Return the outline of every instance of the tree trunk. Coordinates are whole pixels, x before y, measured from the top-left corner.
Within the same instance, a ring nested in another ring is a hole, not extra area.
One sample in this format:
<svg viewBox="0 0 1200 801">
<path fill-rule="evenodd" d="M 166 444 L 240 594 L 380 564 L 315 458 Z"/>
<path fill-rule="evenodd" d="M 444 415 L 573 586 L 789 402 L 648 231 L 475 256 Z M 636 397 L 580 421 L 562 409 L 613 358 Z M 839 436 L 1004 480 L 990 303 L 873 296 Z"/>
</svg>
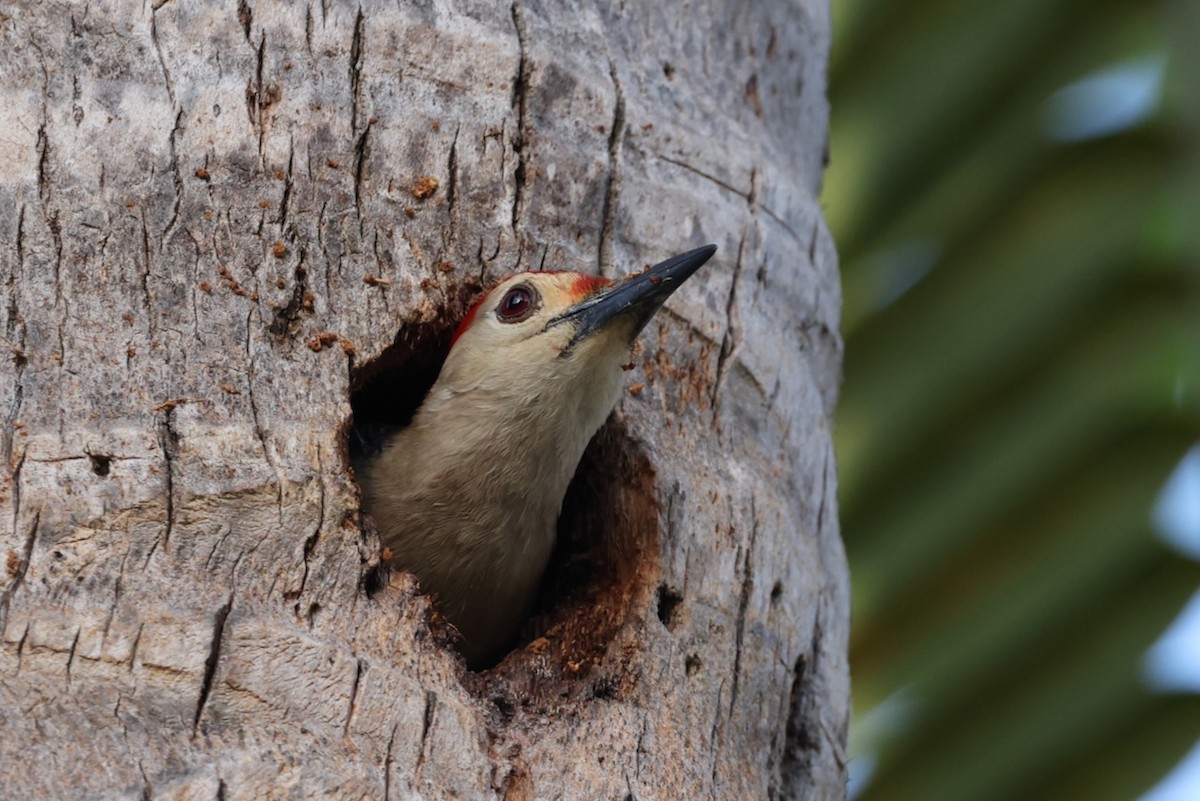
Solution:
<svg viewBox="0 0 1200 801">
<path fill-rule="evenodd" d="M 848 580 L 837 528 L 830 423 L 840 368 L 836 255 L 817 206 L 827 119 L 824 85 L 830 22 L 823 0 L 750 4 L 718 0 L 682 6 L 457 2 L 274 4 L 111 0 L 92 4 L 16 2 L 0 13 L 0 341 L 8 352 L 0 377 L 0 557 L 0 794 L 5 797 L 286 798 L 841 798 L 847 711 Z M 483 284 L 522 268 L 574 269 L 615 276 L 710 240 L 721 249 L 647 330 L 625 400 L 589 450 L 565 505 L 558 554 L 524 644 L 490 672 L 468 673 L 413 579 L 380 571 L 377 539 L 361 516 L 346 447 L 352 421 L 400 423 L 432 381 L 454 323 Z"/>
</svg>

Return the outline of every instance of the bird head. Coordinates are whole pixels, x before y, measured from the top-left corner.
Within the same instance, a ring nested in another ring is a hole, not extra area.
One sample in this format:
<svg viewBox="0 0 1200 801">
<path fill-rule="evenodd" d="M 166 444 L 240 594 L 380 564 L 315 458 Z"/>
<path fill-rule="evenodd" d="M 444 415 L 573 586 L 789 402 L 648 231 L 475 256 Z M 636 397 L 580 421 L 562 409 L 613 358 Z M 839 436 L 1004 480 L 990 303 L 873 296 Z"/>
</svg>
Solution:
<svg viewBox="0 0 1200 801">
<path fill-rule="evenodd" d="M 435 406 L 469 393 L 503 402 L 513 415 L 524 409 L 539 415 L 562 412 L 583 424 L 588 439 L 613 408 L 620 393 L 622 370 L 634 339 L 667 298 L 717 250 L 711 244 L 667 260 L 617 282 L 596 276 L 569 272 L 526 272 L 507 278 L 482 297 L 464 319 L 453 338 L 451 349 L 430 399 Z"/>
</svg>

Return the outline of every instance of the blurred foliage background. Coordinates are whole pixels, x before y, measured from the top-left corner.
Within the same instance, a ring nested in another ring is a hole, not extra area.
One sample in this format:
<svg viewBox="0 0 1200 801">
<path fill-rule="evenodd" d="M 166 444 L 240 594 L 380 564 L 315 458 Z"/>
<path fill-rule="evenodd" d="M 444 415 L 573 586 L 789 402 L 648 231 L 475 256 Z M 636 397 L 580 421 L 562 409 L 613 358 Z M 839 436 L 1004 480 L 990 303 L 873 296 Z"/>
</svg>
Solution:
<svg viewBox="0 0 1200 801">
<path fill-rule="evenodd" d="M 862 800 L 971 801 L 982 799 L 1135 799 L 1162 778 L 1200 740 L 1200 697 L 1147 679 L 1146 653 L 1200 586 L 1200 565 L 1167 544 L 1154 520 L 1155 505 L 1168 477 L 1200 437 L 1200 304 L 1200 1 L 959 0 L 833 0 L 835 46 L 830 72 L 833 154 L 823 198 L 842 258 L 846 365 L 837 427 L 843 524 L 854 588 L 852 794 Z"/>
</svg>

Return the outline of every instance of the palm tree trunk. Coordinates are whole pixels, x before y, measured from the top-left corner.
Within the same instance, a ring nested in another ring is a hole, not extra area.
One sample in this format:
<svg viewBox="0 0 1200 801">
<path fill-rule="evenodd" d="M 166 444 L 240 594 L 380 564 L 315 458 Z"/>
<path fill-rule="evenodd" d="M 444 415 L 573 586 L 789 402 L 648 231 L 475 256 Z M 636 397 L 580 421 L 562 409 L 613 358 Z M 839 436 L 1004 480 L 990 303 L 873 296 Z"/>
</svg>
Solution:
<svg viewBox="0 0 1200 801">
<path fill-rule="evenodd" d="M 847 706 L 847 574 L 837 528 L 830 422 L 840 371 L 836 258 L 816 201 L 823 167 L 828 11 L 821 1 L 748 5 L 720 0 L 685 8 L 446 3 L 11 3 L 0 17 L 3 130 L 0 140 L 0 335 L 8 365 L 0 370 L 0 696 L 0 783 L 6 797 L 735 798 L 841 798 Z M 561 549 L 527 642 L 491 672 L 467 673 L 409 576 L 380 582 L 378 539 L 361 519 L 347 445 L 352 407 L 359 423 L 398 423 L 430 383 L 455 321 L 483 283 L 526 267 L 622 273 L 707 240 L 722 247 L 713 264 L 672 299 L 630 373 L 630 393 L 587 454 L 564 511 Z"/>
</svg>

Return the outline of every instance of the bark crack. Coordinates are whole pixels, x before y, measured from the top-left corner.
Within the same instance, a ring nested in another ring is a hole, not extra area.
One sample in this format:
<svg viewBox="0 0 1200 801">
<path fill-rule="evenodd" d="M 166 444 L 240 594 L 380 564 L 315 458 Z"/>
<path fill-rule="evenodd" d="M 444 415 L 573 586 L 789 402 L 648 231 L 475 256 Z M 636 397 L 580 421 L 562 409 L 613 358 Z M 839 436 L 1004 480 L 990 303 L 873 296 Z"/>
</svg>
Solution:
<svg viewBox="0 0 1200 801">
<path fill-rule="evenodd" d="M 719 798 L 717 791 L 718 787 L 717 776 L 720 752 L 717 743 L 720 724 L 722 707 L 721 700 L 724 693 L 726 680 L 722 679 L 719 684 L 717 694 L 716 702 L 713 706 L 713 717 L 710 732 L 710 749 L 712 760 L 710 787 L 710 794 L 715 799 Z"/>
<path fill-rule="evenodd" d="M 208 657 L 206 658 L 204 672 L 195 710 L 193 724 L 193 736 L 196 735 L 204 709 L 211 692 L 216 671 L 219 661 L 223 637 L 228 617 L 232 607 L 233 597 L 232 592 L 227 600 L 216 612 L 214 616 L 213 631 Z"/>
<path fill-rule="evenodd" d="M 418 756 L 414 770 L 414 776 L 418 775 L 427 757 L 428 743 L 428 737 L 434 722 L 437 703 L 437 694 L 431 690 L 425 690 L 425 704 L 422 721 L 422 728 Z"/>
<path fill-rule="evenodd" d="M 140 623 L 131 647 L 129 663 L 129 671 L 132 672 L 136 663 L 139 646 L 144 627 L 144 622 Z"/>
<path fill-rule="evenodd" d="M 169 151 L 169 165 L 172 175 L 174 194 L 171 216 L 159 239 L 159 247 L 160 253 L 165 246 L 168 238 L 178 222 L 184 187 L 179 165 L 178 151 L 176 141 L 177 137 L 180 132 L 183 111 L 180 107 L 176 112 L 173 128 L 168 137 Z"/>
<path fill-rule="evenodd" d="M 511 14 L 518 42 L 519 56 L 516 74 L 514 78 L 511 104 L 517 113 L 517 130 L 512 141 L 512 148 L 516 158 L 516 164 L 514 170 L 514 196 L 511 219 L 511 225 L 518 244 L 518 268 L 523 258 L 522 238 L 517 228 L 526 203 L 527 156 L 526 149 L 530 141 L 526 109 L 529 90 L 529 67 L 527 51 L 527 41 L 528 33 L 520 3 L 512 3 Z"/>
<path fill-rule="evenodd" d="M 749 201 L 752 197 L 753 189 L 747 190 L 743 190 L 731 184 L 684 161 L 659 154 L 652 154 L 662 160 L 685 169 L 710 182 Z"/>
<path fill-rule="evenodd" d="M 399 724 L 394 724 L 390 733 L 385 755 L 383 768 L 384 772 L 384 801 L 390 801 L 391 797 L 391 776 L 394 763 L 394 744 L 396 734 Z"/>
<path fill-rule="evenodd" d="M 28 361 L 24 352 L 25 340 L 25 324 L 20 324 L 20 336 L 17 338 L 17 321 L 21 319 L 17 289 L 22 285 L 25 272 L 25 214 L 26 208 L 23 203 L 18 209 L 16 230 L 14 239 L 15 251 L 15 268 L 9 272 L 6 283 L 6 294 L 8 299 L 5 330 L 8 346 L 12 353 L 12 357 L 17 370 L 17 388 L 20 388 L 19 379 Z M 10 434 L 10 426 L 0 433 L 6 436 Z M 11 441 L 5 451 L 11 456 Z"/>
<path fill-rule="evenodd" d="M 343 734 L 349 736 L 350 729 L 356 710 L 361 679 L 367 668 L 366 663 L 360 657 L 356 661 L 356 671 L 351 686 L 350 698 L 348 712 L 343 729 Z"/>
<path fill-rule="evenodd" d="M 159 442 L 165 463 L 164 475 L 166 499 L 166 521 L 161 543 L 165 551 L 169 551 L 175 520 L 174 493 L 175 469 L 174 465 L 179 438 L 173 424 L 174 406 L 164 409 L 158 426 Z M 147 563 L 153 552 L 153 548 L 147 558 Z"/>
<path fill-rule="evenodd" d="M 283 192 L 281 198 L 279 216 L 279 226 L 281 234 L 286 227 L 290 201 L 293 189 L 293 182 L 295 147 L 294 133 L 289 136 L 289 152 Z"/>
<path fill-rule="evenodd" d="M 251 38 L 251 30 L 253 18 L 253 10 L 245 0 L 239 0 L 237 12 L 237 16 L 243 30 L 245 41 L 250 44 Z"/>
<path fill-rule="evenodd" d="M 257 307 L 252 307 L 246 318 L 246 338 L 245 342 L 247 401 L 250 408 L 253 430 L 262 451 L 264 460 L 277 477 L 276 486 L 277 506 L 282 524 L 282 500 L 283 484 L 278 466 L 274 462 L 261 421 L 255 388 L 256 382 L 255 362 L 251 344 L 251 321 Z"/>
<path fill-rule="evenodd" d="M 809 650 L 799 655 L 793 667 L 793 679 L 789 696 L 789 710 L 785 731 L 785 742 L 779 765 L 780 782 L 784 797 L 790 797 L 793 790 L 807 785 L 812 776 L 814 765 L 819 759 L 822 736 L 826 734 L 819 718 L 823 703 L 820 697 L 816 671 L 823 635 L 820 615 L 818 615 L 813 630 Z"/>
<path fill-rule="evenodd" d="M 314 23 L 311 3 L 306 6 L 305 27 L 305 41 L 308 54 L 310 58 L 314 58 L 314 53 L 312 45 L 312 38 Z"/>
<path fill-rule="evenodd" d="M 361 102 L 361 80 L 363 49 L 363 38 L 364 16 L 361 6 L 358 7 L 352 35 L 349 63 L 349 79 L 351 91 L 351 132 L 358 132 L 359 109 Z"/>
<path fill-rule="evenodd" d="M 743 552 L 742 567 L 742 583 L 735 629 L 735 648 L 729 707 L 729 714 L 732 718 L 739 691 L 741 666 L 746 619 L 749 605 L 754 586 L 754 578 L 753 555 L 756 545 L 759 528 L 757 514 L 755 493 L 750 494 L 750 510 L 751 528 L 749 541 Z"/>
<path fill-rule="evenodd" d="M 443 245 L 448 248 L 455 238 L 457 215 L 458 158 L 457 143 L 462 124 L 457 124 L 448 155 L 447 172 L 446 203 L 446 214 L 449 221 L 448 231 L 443 237 Z"/>
<path fill-rule="evenodd" d="M 68 653 L 68 657 L 65 672 L 66 684 L 69 688 L 71 681 L 71 672 L 81 632 L 81 627 L 77 627 L 73 640 Z"/>
<path fill-rule="evenodd" d="M 645 755 L 644 741 L 648 730 L 649 724 L 648 716 L 644 715 L 641 718 L 641 723 L 636 744 L 635 753 L 635 775 L 640 783 L 643 766 L 642 762 Z"/>
<path fill-rule="evenodd" d="M 826 513 L 828 498 L 828 486 L 830 469 L 831 451 L 832 446 L 828 442 L 824 450 L 822 468 L 821 487 L 815 533 L 818 539 L 824 530 Z"/>
<path fill-rule="evenodd" d="M 354 161 L 353 165 L 355 209 L 360 218 L 360 235 L 361 233 L 361 213 L 363 184 L 366 173 L 366 162 L 370 154 L 369 143 L 369 135 L 373 124 L 369 120 L 356 141 L 354 149 Z"/>
<path fill-rule="evenodd" d="M 50 121 L 49 99 L 52 95 L 49 75 L 44 54 L 36 42 L 30 42 L 38 54 L 43 73 L 43 97 L 41 107 L 41 120 L 37 131 L 36 149 L 38 154 L 37 171 L 38 194 L 43 218 L 50 232 L 54 247 L 53 276 L 54 298 L 54 308 L 57 314 L 56 324 L 58 368 L 60 376 L 65 359 L 65 339 L 64 330 L 68 317 L 62 292 L 63 240 L 58 210 L 51 207 L 54 177 L 50 175 L 51 146 L 48 133 Z M 60 409 L 58 423 L 60 438 L 64 424 L 63 415 Z"/>
<path fill-rule="evenodd" d="M 159 0 L 152 6 L 150 22 L 150 34 L 160 68 L 163 74 L 165 87 L 167 91 L 169 103 L 173 109 L 176 105 L 173 81 L 162 50 L 158 35 L 157 18 L 157 12 L 170 0 Z"/>
<path fill-rule="evenodd" d="M 728 360 L 733 356 L 738 346 L 737 341 L 738 315 L 736 306 L 738 285 L 744 269 L 746 238 L 744 230 L 739 243 L 735 266 L 726 303 L 726 324 L 718 355 L 715 377 L 710 404 L 713 410 L 714 423 L 718 422 L 719 408 L 719 400 L 727 375 Z"/>
<path fill-rule="evenodd" d="M 141 229 L 141 239 L 143 262 L 140 280 L 143 298 L 146 307 L 148 331 L 152 340 L 156 334 L 157 325 L 150 285 L 152 257 L 148 227 L 146 221 L 144 209 L 139 211 L 139 218 Z"/>
<path fill-rule="evenodd" d="M 818 216 L 814 221 L 808 248 L 808 253 L 811 265 L 815 268 L 816 264 L 816 251 L 820 226 L 820 221 Z"/>
<path fill-rule="evenodd" d="M 23 403 L 24 390 L 21 380 L 26 361 L 23 350 L 15 345 L 10 345 L 14 351 L 12 358 L 16 364 L 13 393 L 9 409 L 5 417 L 5 424 L 0 432 L 0 441 L 3 445 L 4 460 L 6 464 L 12 464 L 15 438 L 15 425 Z"/>
<path fill-rule="evenodd" d="M 791 225 L 769 207 L 760 202 L 758 206 L 764 213 L 782 227 L 798 244 L 810 246 L 810 241 L 807 241 L 796 232 Z"/>
<path fill-rule="evenodd" d="M 611 273 L 614 259 L 614 238 L 615 218 L 621 182 L 621 152 L 626 125 L 624 91 L 617 72 L 615 63 L 610 60 L 609 66 L 615 94 L 613 116 L 608 142 L 608 155 L 609 169 L 603 204 L 598 249 L 598 272 L 602 274 Z"/>
<path fill-rule="evenodd" d="M 29 625 L 27 622 L 22 630 L 22 634 L 17 643 L 16 656 L 17 660 L 16 673 L 19 673 L 22 667 L 24 646 L 28 635 Z M 0 631 L 4 631 L 2 627 L 0 627 Z"/>
<path fill-rule="evenodd" d="M 248 83 L 246 90 L 246 97 L 248 116 L 257 135 L 257 144 L 260 163 L 263 163 L 265 151 L 266 121 L 266 108 L 274 100 L 274 96 L 269 97 L 264 82 L 265 47 L 266 31 L 261 29 L 258 47 L 256 49 L 256 62 L 254 78 Z"/>
<path fill-rule="evenodd" d="M 120 601 L 123 588 L 123 582 L 126 564 L 129 557 L 129 550 L 122 555 L 121 563 L 114 582 L 114 596 L 101 630 L 101 648 L 106 643 L 112 620 L 116 612 L 117 607 Z"/>
<path fill-rule="evenodd" d="M 219 528 L 218 531 L 225 530 L 216 540 L 213 544 L 206 558 L 205 567 L 206 572 L 210 570 L 217 553 L 222 547 L 229 537 L 234 532 L 231 526 L 226 525 Z"/>
<path fill-rule="evenodd" d="M 323 465 L 319 445 L 317 449 L 319 492 L 319 504 L 317 524 L 315 529 L 305 541 L 303 551 L 303 573 L 300 587 L 296 594 L 297 600 L 301 597 L 306 587 L 310 569 L 310 560 L 320 536 L 324 523 L 326 503 Z M 311 629 L 313 620 L 311 612 L 308 617 L 309 624 Z M 297 603 L 295 610 L 298 614 L 299 603 Z"/>
<path fill-rule="evenodd" d="M 139 759 L 137 762 L 138 768 L 143 780 L 143 784 L 140 798 L 144 801 L 152 801 L 153 797 L 153 786 L 151 782 L 144 766 L 143 761 Z M 127 739 L 127 730 L 126 737 Z"/>
<path fill-rule="evenodd" d="M 49 200 L 51 192 L 51 182 L 48 175 L 49 167 L 50 146 L 45 121 L 38 127 L 36 148 L 38 153 L 37 170 L 37 181 L 39 192 L 39 197 L 42 202 L 44 210 Z M 45 107 L 42 112 L 45 113 Z"/>
</svg>

